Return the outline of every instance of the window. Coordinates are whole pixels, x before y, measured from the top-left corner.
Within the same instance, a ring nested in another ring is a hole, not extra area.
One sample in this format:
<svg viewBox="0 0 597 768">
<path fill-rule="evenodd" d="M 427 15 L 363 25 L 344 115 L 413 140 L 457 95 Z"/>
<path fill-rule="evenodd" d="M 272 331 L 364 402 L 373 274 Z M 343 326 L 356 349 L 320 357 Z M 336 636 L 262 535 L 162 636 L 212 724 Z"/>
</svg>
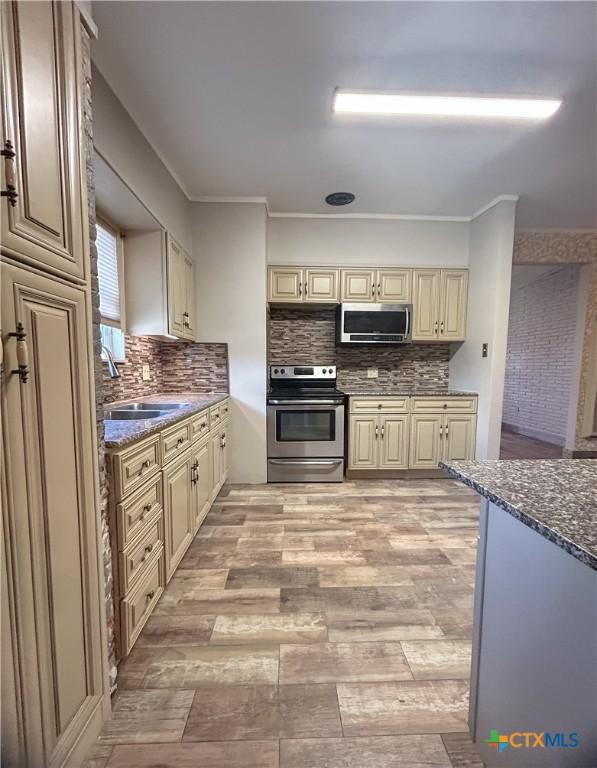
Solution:
<svg viewBox="0 0 597 768">
<path fill-rule="evenodd" d="M 124 314 L 121 299 L 123 280 L 122 257 L 122 238 L 117 229 L 109 224 L 104 220 L 98 218 L 96 244 L 98 256 L 98 273 L 100 304 L 100 325 L 102 344 L 110 350 L 115 360 L 121 362 L 125 361 L 124 336 Z"/>
</svg>

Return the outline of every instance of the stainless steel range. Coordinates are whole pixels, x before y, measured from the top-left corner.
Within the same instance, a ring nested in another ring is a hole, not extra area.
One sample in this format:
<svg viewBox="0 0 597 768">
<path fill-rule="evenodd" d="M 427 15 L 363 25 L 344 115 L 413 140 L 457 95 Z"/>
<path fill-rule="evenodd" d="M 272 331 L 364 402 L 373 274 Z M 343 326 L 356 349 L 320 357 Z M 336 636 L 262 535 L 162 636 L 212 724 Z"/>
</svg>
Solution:
<svg viewBox="0 0 597 768">
<path fill-rule="evenodd" d="M 268 482 L 342 482 L 344 471 L 344 394 L 336 389 L 336 366 L 275 365 L 270 367 L 270 390 L 267 397 L 267 422 Z"/>
</svg>

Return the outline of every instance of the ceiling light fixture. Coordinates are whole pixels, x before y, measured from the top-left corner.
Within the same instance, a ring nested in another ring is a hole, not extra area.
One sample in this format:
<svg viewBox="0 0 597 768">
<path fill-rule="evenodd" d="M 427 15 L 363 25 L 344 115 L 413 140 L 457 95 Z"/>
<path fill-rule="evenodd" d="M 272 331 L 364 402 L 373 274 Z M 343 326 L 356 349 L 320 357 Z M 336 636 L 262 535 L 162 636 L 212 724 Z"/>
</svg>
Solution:
<svg viewBox="0 0 597 768">
<path fill-rule="evenodd" d="M 548 99 L 488 96 L 462 96 L 406 94 L 387 92 L 366 92 L 335 90 L 333 110 L 338 113 L 385 115 L 421 116 L 456 118 L 479 118 L 540 120 L 549 118 L 558 110 L 562 103 L 560 99 Z"/>
<path fill-rule="evenodd" d="M 325 201 L 328 205 L 335 206 L 342 206 L 347 205 L 351 203 L 355 200 L 355 194 L 348 192 L 336 192 L 330 194 L 326 196 Z"/>
</svg>

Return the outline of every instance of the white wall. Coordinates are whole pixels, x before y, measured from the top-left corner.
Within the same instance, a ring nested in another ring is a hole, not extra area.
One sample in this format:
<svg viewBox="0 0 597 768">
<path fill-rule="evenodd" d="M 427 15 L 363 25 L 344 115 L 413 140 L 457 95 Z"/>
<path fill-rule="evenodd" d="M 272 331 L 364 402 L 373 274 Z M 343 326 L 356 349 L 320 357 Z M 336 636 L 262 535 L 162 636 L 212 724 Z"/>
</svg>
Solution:
<svg viewBox="0 0 597 768">
<path fill-rule="evenodd" d="M 377 265 L 385 266 L 396 265 L 467 267 L 469 258 L 469 222 L 461 222 L 373 219 L 311 218 L 287 218 L 275 217 L 268 219 L 268 262 L 272 264 Z"/>
<path fill-rule="evenodd" d="M 230 387 L 232 399 L 231 482 L 258 483 L 266 481 L 266 281 L 266 210 L 263 204 L 195 203 L 191 210 L 194 259 L 196 264 L 197 325 L 199 341 L 228 342 Z"/>
<path fill-rule="evenodd" d="M 469 249 L 469 299 L 466 341 L 457 348 L 450 362 L 450 384 L 451 388 L 477 391 L 479 396 L 478 411 L 476 459 L 499 459 L 510 291 L 516 202 L 501 201 L 471 222 Z M 488 358 L 481 358 L 482 343 L 488 343 Z"/>
<path fill-rule="evenodd" d="M 171 233 L 187 250 L 191 251 L 191 234 L 189 222 L 190 204 L 185 195 L 95 66 L 92 75 L 93 122 L 94 148 L 120 177 L 163 227 Z"/>
<path fill-rule="evenodd" d="M 504 398 L 503 422 L 517 432 L 563 446 L 566 440 L 569 404 L 573 388 L 578 389 L 578 379 L 575 375 L 577 310 L 578 306 L 580 265 L 560 266 L 514 267 L 510 304 Z M 516 274 L 520 269 L 525 270 L 528 279 L 521 283 Z M 532 280 L 533 271 L 539 273 Z"/>
</svg>

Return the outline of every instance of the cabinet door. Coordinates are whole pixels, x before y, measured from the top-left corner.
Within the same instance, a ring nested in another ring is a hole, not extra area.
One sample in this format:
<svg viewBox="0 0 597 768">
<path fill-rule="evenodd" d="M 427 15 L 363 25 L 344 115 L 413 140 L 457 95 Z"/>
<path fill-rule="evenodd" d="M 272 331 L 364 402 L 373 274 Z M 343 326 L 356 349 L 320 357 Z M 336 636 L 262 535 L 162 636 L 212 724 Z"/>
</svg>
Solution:
<svg viewBox="0 0 597 768">
<path fill-rule="evenodd" d="M 104 692 L 103 585 L 98 583 L 101 570 L 97 531 L 95 443 L 88 340 L 90 331 L 84 291 L 7 263 L 1 265 L 1 311 L 4 372 L 2 399 L 3 443 L 3 499 L 2 512 L 9 583 L 13 655 L 18 666 L 19 716 L 24 724 L 21 734 L 28 757 L 16 762 L 21 766 L 62 765 L 80 738 L 85 745 L 86 733 L 98 728 L 97 708 Z M 17 339 L 12 335 L 22 322 L 29 359 L 17 358 Z M 25 383 L 15 371 L 19 362 L 28 365 L 29 373 Z M 14 704 L 3 700 L 7 691 L 3 688 L 2 710 Z"/>
<path fill-rule="evenodd" d="M 375 302 L 376 281 L 375 283 L 376 273 L 374 270 L 341 270 L 341 301 L 358 303 L 371 302 Z"/>
<path fill-rule="evenodd" d="M 211 500 L 215 499 L 220 489 L 222 484 L 221 480 L 222 476 L 222 451 L 220 446 L 221 438 L 220 432 L 210 437 L 210 443 L 211 447 L 210 454 L 210 494 Z"/>
<path fill-rule="evenodd" d="M 379 420 L 377 416 L 350 415 L 349 447 L 349 469 L 376 469 L 378 464 L 379 426 Z"/>
<path fill-rule="evenodd" d="M 440 325 L 440 338 L 452 341 L 464 340 L 466 327 L 468 270 L 442 270 L 441 277 L 441 302 Z"/>
<path fill-rule="evenodd" d="M 191 451 L 187 451 L 186 455 L 175 461 L 163 471 L 163 488 L 165 531 L 164 536 L 166 571 L 166 581 L 169 581 L 192 540 L 195 520 L 191 509 L 192 469 Z"/>
<path fill-rule="evenodd" d="M 425 469 L 436 468 L 440 459 L 440 430 L 442 426 L 443 414 L 433 414 L 427 415 L 411 414 L 410 456 L 409 463 L 410 468 Z"/>
<path fill-rule="evenodd" d="M 210 470 L 209 441 L 206 440 L 193 450 L 193 502 L 194 524 L 194 533 L 198 530 L 209 510 L 210 504 Z"/>
<path fill-rule="evenodd" d="M 413 324 L 413 340 L 433 340 L 438 338 L 439 326 L 439 312 L 440 286 L 441 274 L 440 270 L 413 270 L 413 293 L 412 298 L 414 319 Z"/>
<path fill-rule="evenodd" d="M 184 318 L 185 324 L 185 339 L 195 340 L 196 331 L 195 324 L 195 296 L 194 273 L 194 263 L 190 256 L 184 251 L 182 255 L 183 263 L 183 284 L 184 292 L 186 317 Z"/>
<path fill-rule="evenodd" d="M 380 469 L 404 469 L 408 468 L 408 447 L 409 437 L 408 433 L 409 415 L 389 415 L 379 417 L 380 433 L 380 452 L 378 465 Z"/>
<path fill-rule="evenodd" d="M 305 302 L 318 303 L 337 303 L 339 300 L 339 270 L 335 269 L 327 269 L 317 268 L 317 269 L 304 269 L 304 298 Z"/>
<path fill-rule="evenodd" d="M 283 267 L 272 267 L 268 269 L 268 302 L 292 303 L 303 302 L 303 270 L 299 268 Z"/>
<path fill-rule="evenodd" d="M 167 281 L 168 303 L 168 323 L 169 333 L 184 339 L 186 333 L 185 316 L 187 298 L 185 282 L 185 263 L 182 249 L 174 239 L 168 235 L 167 240 Z"/>
<path fill-rule="evenodd" d="M 412 273 L 410 269 L 383 269 L 377 271 L 377 284 L 376 291 L 377 301 L 384 303 L 409 303 L 411 299 L 411 289 Z"/>
<path fill-rule="evenodd" d="M 67 278 L 86 279 L 84 212 L 86 205 L 82 181 L 82 164 L 79 124 L 79 98 L 77 82 L 79 38 L 78 13 L 71 2 L 2 2 L 0 6 L 2 33 L 2 150 L 10 141 L 16 155 L 13 161 L 3 162 L 1 187 L 6 190 L 8 169 L 14 169 L 14 185 L 17 195 L 14 207 L 5 196 L 1 203 L 1 236 L 3 249 L 15 257 Z"/>
<path fill-rule="evenodd" d="M 229 438 L 229 425 L 222 430 L 220 437 L 221 463 L 221 482 L 222 484 L 227 481 L 229 470 L 229 448 L 228 444 Z"/>
<path fill-rule="evenodd" d="M 476 419 L 476 415 L 445 415 L 443 425 L 443 435 L 442 458 L 447 461 L 465 461 L 474 459 L 475 445 Z"/>
</svg>

